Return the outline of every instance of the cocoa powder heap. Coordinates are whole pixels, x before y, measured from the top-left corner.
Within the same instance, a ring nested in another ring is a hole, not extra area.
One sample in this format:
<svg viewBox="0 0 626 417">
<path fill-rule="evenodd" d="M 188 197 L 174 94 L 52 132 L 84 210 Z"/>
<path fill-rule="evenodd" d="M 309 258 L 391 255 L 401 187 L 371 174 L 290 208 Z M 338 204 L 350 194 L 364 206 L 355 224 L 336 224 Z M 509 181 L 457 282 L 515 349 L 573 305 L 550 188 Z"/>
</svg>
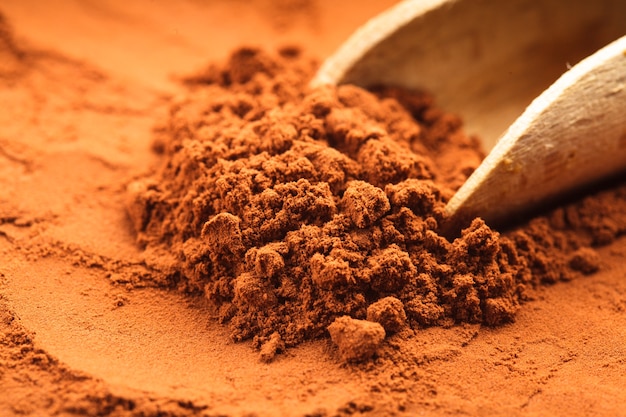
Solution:
<svg viewBox="0 0 626 417">
<path fill-rule="evenodd" d="M 237 50 L 223 68 L 215 65 L 186 80 L 187 93 L 173 104 L 169 116 L 158 129 L 155 150 L 163 154 L 163 166 L 156 174 L 131 184 L 129 211 L 141 242 L 153 254 L 166 250 L 176 259 L 168 283 L 190 293 L 201 293 L 211 300 L 220 321 L 229 323 L 234 341 L 253 338 L 269 359 L 277 349 L 327 335 L 327 327 L 340 316 L 362 319 L 378 317 L 395 331 L 405 323 L 412 328 L 468 322 L 493 326 L 512 321 L 519 304 L 535 284 L 572 279 L 577 273 L 593 273 L 600 265 L 591 244 L 607 243 L 626 230 L 626 220 L 616 213 L 607 226 L 589 220 L 602 196 L 557 210 L 503 236 L 477 218 L 453 243 L 438 234 L 445 203 L 476 167 L 483 156 L 477 139 L 464 135 L 459 118 L 442 112 L 427 94 L 390 88 L 368 91 L 352 86 L 307 88 L 316 64 L 289 47 L 272 56 L 254 49 Z M 390 305 L 389 311 L 381 310 L 381 299 Z M 614 192 L 605 198 L 624 198 Z"/>
</svg>

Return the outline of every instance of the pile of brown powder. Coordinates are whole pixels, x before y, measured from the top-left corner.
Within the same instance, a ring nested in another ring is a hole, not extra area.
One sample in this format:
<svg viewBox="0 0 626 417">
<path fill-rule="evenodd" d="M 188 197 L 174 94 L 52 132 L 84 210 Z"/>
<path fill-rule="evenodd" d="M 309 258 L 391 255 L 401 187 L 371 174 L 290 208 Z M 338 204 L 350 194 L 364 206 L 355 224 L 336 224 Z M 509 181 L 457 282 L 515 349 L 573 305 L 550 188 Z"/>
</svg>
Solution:
<svg viewBox="0 0 626 417">
<path fill-rule="evenodd" d="M 589 245 L 607 243 L 626 230 L 626 190 L 600 195 L 557 210 L 501 237 L 478 218 L 452 243 L 437 233 L 445 202 L 478 165 L 483 156 L 477 140 L 462 133 L 460 119 L 439 110 L 428 95 L 388 88 L 371 92 L 352 86 L 307 88 L 316 64 L 289 47 L 272 56 L 250 48 L 236 51 L 224 67 L 213 66 L 186 81 L 189 91 L 172 106 L 169 117 L 158 130 L 154 149 L 163 154 L 164 165 L 154 176 L 131 184 L 129 210 L 141 244 L 151 249 L 150 254 L 168 251 L 176 258 L 168 283 L 185 291 L 202 293 L 214 303 L 217 318 L 230 324 L 234 341 L 253 338 L 271 356 L 279 348 L 326 335 L 328 326 L 341 315 L 363 320 L 374 302 L 374 316 L 392 318 L 393 326 L 385 325 L 388 332 L 402 328 L 399 318 L 412 328 L 466 322 L 496 325 L 512 321 L 519 304 L 534 285 L 571 279 L 578 273 L 592 273 L 599 268 L 599 259 Z M 597 210 L 598 206 L 616 208 L 614 213 Z M 380 299 L 392 300 L 381 307 Z"/>
</svg>

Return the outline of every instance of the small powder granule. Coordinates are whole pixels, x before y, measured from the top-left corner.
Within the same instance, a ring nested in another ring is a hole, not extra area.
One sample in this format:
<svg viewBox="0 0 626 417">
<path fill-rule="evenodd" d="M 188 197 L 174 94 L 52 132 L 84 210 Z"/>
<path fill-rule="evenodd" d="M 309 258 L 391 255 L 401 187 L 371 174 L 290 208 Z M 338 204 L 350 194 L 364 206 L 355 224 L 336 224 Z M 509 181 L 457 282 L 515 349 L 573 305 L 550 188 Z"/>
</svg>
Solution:
<svg viewBox="0 0 626 417">
<path fill-rule="evenodd" d="M 477 139 L 463 134 L 461 120 L 440 110 L 428 94 L 381 87 L 370 92 L 354 86 L 307 88 L 316 64 L 290 47 L 273 56 L 251 48 L 236 51 L 224 67 L 213 66 L 186 81 L 188 92 L 172 105 L 169 116 L 157 130 L 156 151 L 163 154 L 163 165 L 156 174 L 131 184 L 128 211 L 137 231 L 140 244 L 150 249 L 146 257 L 168 252 L 175 259 L 168 283 L 190 293 L 201 293 L 211 300 L 219 320 L 230 325 L 235 342 L 253 338 L 257 347 L 264 346 L 266 360 L 282 346 L 292 346 L 304 340 L 328 335 L 327 327 L 342 315 L 357 319 L 375 318 L 395 332 L 406 323 L 412 328 L 466 322 L 496 326 L 513 320 L 517 307 L 534 285 L 572 279 L 576 274 L 593 272 L 599 266 L 590 245 L 607 243 L 626 230 L 624 215 L 619 210 L 604 219 L 593 219 L 593 207 L 602 197 L 565 207 L 502 236 L 477 218 L 452 243 L 438 233 L 446 202 L 484 157 Z M 611 207 L 624 207 L 624 193 L 611 192 L 604 197 L 620 200 Z"/>
<path fill-rule="evenodd" d="M 381 299 L 368 306 L 367 311 L 367 320 L 381 324 L 387 333 L 392 333 L 397 332 L 405 326 L 406 322 L 406 315 L 403 304 L 401 301 L 394 297 L 389 296 Z"/>
<path fill-rule="evenodd" d="M 385 330 L 379 323 L 363 320 L 354 319 L 348 316 L 343 316 L 336 319 L 328 328 L 331 338 L 338 347 L 340 355 L 347 361 L 357 362 L 369 359 L 374 356 L 385 337 Z"/>
</svg>

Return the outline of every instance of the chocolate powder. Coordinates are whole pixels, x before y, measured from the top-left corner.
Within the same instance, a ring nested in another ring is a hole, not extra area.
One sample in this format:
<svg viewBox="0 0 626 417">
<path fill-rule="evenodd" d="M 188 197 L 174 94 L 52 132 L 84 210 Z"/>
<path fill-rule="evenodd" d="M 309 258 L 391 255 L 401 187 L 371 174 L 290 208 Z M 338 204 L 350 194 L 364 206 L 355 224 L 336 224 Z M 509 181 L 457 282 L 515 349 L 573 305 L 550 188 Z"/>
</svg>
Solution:
<svg viewBox="0 0 626 417">
<path fill-rule="evenodd" d="M 352 318 L 334 320 L 340 352 L 348 358 L 376 353 L 375 361 L 342 368 L 319 355 L 323 348 L 316 343 L 282 359 L 275 367 L 253 366 L 232 346 L 219 349 L 221 331 L 198 334 L 197 318 L 203 313 L 188 305 L 175 309 L 161 291 L 136 291 L 120 283 L 136 282 L 130 277 L 154 278 L 155 270 L 128 261 L 135 258 L 121 214 L 122 183 L 149 159 L 144 149 L 145 123 L 136 122 L 139 113 L 152 119 L 153 101 L 141 113 L 134 108 L 149 92 L 128 82 L 120 85 L 113 75 L 66 56 L 76 38 L 89 45 L 95 35 L 68 31 L 53 51 L 36 50 L 14 38 L 0 12 L 0 90 L 3 104 L 0 145 L 0 313 L 0 415 L 196 416 L 201 415 L 348 415 L 485 414 L 521 414 L 620 415 L 624 377 L 623 321 L 626 302 L 623 261 L 626 248 L 624 238 L 601 251 L 601 261 L 591 247 L 607 244 L 626 230 L 626 183 L 614 183 L 611 188 L 549 213 L 497 239 L 512 243 L 527 271 L 518 303 L 535 293 L 530 287 L 604 269 L 594 278 L 539 291 L 539 299 L 520 312 L 519 324 L 494 331 L 478 331 L 479 324 L 413 332 L 403 302 L 392 294 L 369 304 L 365 321 Z M 47 38 L 50 28 L 61 22 L 97 17 L 99 24 L 133 38 L 131 27 L 143 28 L 143 39 L 159 39 L 164 49 L 143 48 L 136 61 L 147 62 L 181 39 L 162 39 L 148 13 L 112 14 L 110 9 L 75 7 L 68 1 L 62 11 L 32 22 L 16 20 L 21 33 L 34 40 Z M 166 255 L 175 255 L 168 284 L 188 288 L 178 230 L 167 239 L 144 228 L 139 232 L 150 264 L 166 263 Z M 152 190 L 139 193 L 138 199 L 163 198 L 166 183 L 181 196 L 185 193 L 159 173 L 141 183 Z M 198 76 L 178 107 L 194 110 L 216 98 L 193 104 L 202 89 L 221 84 L 209 77 L 198 84 Z M 274 331 L 260 349 L 261 358 L 268 361 L 285 346 L 280 332 Z M 175 135 L 167 131 L 167 119 L 157 142 L 164 164 L 170 163 Z M 449 153 L 432 154 L 438 169 L 454 165 L 454 145 Z M 100 62 L 115 61 L 111 46 L 100 44 Z M 283 78 L 298 61 L 291 60 L 269 77 Z M 156 15 L 172 17 L 166 4 L 150 4 Z M 187 332 L 191 336 L 175 346 L 162 340 Z M 1 6 L 16 15 L 26 1 Z M 441 171 L 432 180 L 447 198 Z M 108 279 L 114 284 L 102 293 L 94 283 Z M 162 371 L 154 359 L 167 362 L 167 378 L 161 381 Z M 377 321 L 389 336 L 375 352 L 381 333 Z M 182 393 L 190 373 L 194 392 Z M 134 217 L 145 211 L 143 204 L 133 204 Z M 333 3 L 334 14 L 352 10 Z M 30 311 L 40 311 L 41 322 L 33 321 Z M 222 96 L 229 99 L 231 88 L 244 88 L 233 83 Z M 135 16 L 124 26 L 119 17 Z M 127 374 L 110 376 L 124 366 Z M 170 64 L 180 58 L 169 51 Z M 106 349 L 105 360 L 93 357 Z M 186 19 L 204 9 L 189 10 Z M 217 367 L 205 366 L 213 361 L 223 362 Z M 448 188 L 456 187 L 452 173 Z M 180 205 L 172 195 L 171 207 Z M 166 65 L 162 73 L 176 70 Z M 211 32 L 202 39 L 220 35 Z"/>
<path fill-rule="evenodd" d="M 184 81 L 188 91 L 173 104 L 168 117 L 158 128 L 154 149 L 163 155 L 163 166 L 153 175 L 131 184 L 128 209 L 142 245 L 151 250 L 147 254 L 171 253 L 174 259 L 167 283 L 189 293 L 202 293 L 213 302 L 217 319 L 230 325 L 235 342 L 253 338 L 267 360 L 284 347 L 328 335 L 327 327 L 340 316 L 380 321 L 389 334 L 405 326 L 412 328 L 468 322 L 494 326 L 513 321 L 516 311 L 535 285 L 573 279 L 576 275 L 593 273 L 602 265 L 591 246 L 608 243 L 626 230 L 626 187 L 558 209 L 503 236 L 478 218 L 452 242 L 438 233 L 445 203 L 478 165 L 483 155 L 478 140 L 463 133 L 461 119 L 441 111 L 427 93 L 380 87 L 369 92 L 351 85 L 310 89 L 307 84 L 317 65 L 294 48 L 286 48 L 273 55 L 254 49 L 238 49 L 224 66 L 214 65 Z"/>
</svg>

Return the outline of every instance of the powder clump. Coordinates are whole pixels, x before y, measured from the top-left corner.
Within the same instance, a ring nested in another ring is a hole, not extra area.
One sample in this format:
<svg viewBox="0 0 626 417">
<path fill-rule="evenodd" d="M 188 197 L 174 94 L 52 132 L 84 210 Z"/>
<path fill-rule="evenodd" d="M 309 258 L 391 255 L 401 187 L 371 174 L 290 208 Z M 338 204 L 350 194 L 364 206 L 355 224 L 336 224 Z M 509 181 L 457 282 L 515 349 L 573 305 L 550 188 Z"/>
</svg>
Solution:
<svg viewBox="0 0 626 417">
<path fill-rule="evenodd" d="M 354 319 L 348 316 L 343 316 L 336 319 L 327 327 L 332 341 L 337 347 L 341 356 L 344 360 L 353 362 L 366 360 L 374 356 L 385 338 L 385 330 L 379 323 L 363 320 Z"/>
<path fill-rule="evenodd" d="M 572 269 L 579 271 L 586 275 L 591 274 L 598 271 L 600 267 L 600 257 L 598 253 L 594 250 L 587 247 L 583 247 L 574 252 L 571 256 L 569 263 Z"/>
<path fill-rule="evenodd" d="M 358 228 L 365 228 L 371 225 L 380 219 L 386 213 L 390 210 L 390 203 L 384 191 L 364 181 L 351 181 L 347 186 L 342 198 L 342 202 L 345 206 L 344 210 L 347 215 Z"/>
<path fill-rule="evenodd" d="M 497 325 L 512 321 L 518 307 L 533 286 L 543 282 L 552 283 L 595 270 L 597 263 L 584 248 L 597 241 L 608 242 L 626 228 L 600 229 L 590 224 L 583 208 L 563 209 L 502 236 L 478 218 L 452 243 L 438 233 L 446 202 L 477 166 L 483 155 L 475 138 L 464 135 L 460 120 L 439 110 L 429 95 L 392 88 L 376 88 L 372 93 L 351 85 L 310 89 L 306 86 L 317 65 L 291 47 L 273 55 L 249 48 L 235 52 L 224 66 L 214 65 L 185 81 L 189 91 L 172 105 L 169 116 L 157 129 L 156 149 L 164 155 L 160 171 L 129 186 L 128 212 L 137 231 L 139 243 L 154 253 L 166 249 L 177 259 L 169 284 L 187 292 L 202 294 L 213 303 L 217 319 L 230 325 L 233 340 L 255 339 L 270 359 L 274 352 L 305 340 L 325 336 L 328 326 L 342 316 L 379 322 L 392 334 L 406 324 L 412 328 L 463 322 Z M 586 227 L 590 233 L 573 233 Z"/>
<path fill-rule="evenodd" d="M 392 333 L 400 331 L 406 324 L 407 317 L 402 302 L 394 297 L 390 296 L 381 299 L 368 306 L 367 311 L 367 320 L 381 324 L 387 333 Z"/>
</svg>

